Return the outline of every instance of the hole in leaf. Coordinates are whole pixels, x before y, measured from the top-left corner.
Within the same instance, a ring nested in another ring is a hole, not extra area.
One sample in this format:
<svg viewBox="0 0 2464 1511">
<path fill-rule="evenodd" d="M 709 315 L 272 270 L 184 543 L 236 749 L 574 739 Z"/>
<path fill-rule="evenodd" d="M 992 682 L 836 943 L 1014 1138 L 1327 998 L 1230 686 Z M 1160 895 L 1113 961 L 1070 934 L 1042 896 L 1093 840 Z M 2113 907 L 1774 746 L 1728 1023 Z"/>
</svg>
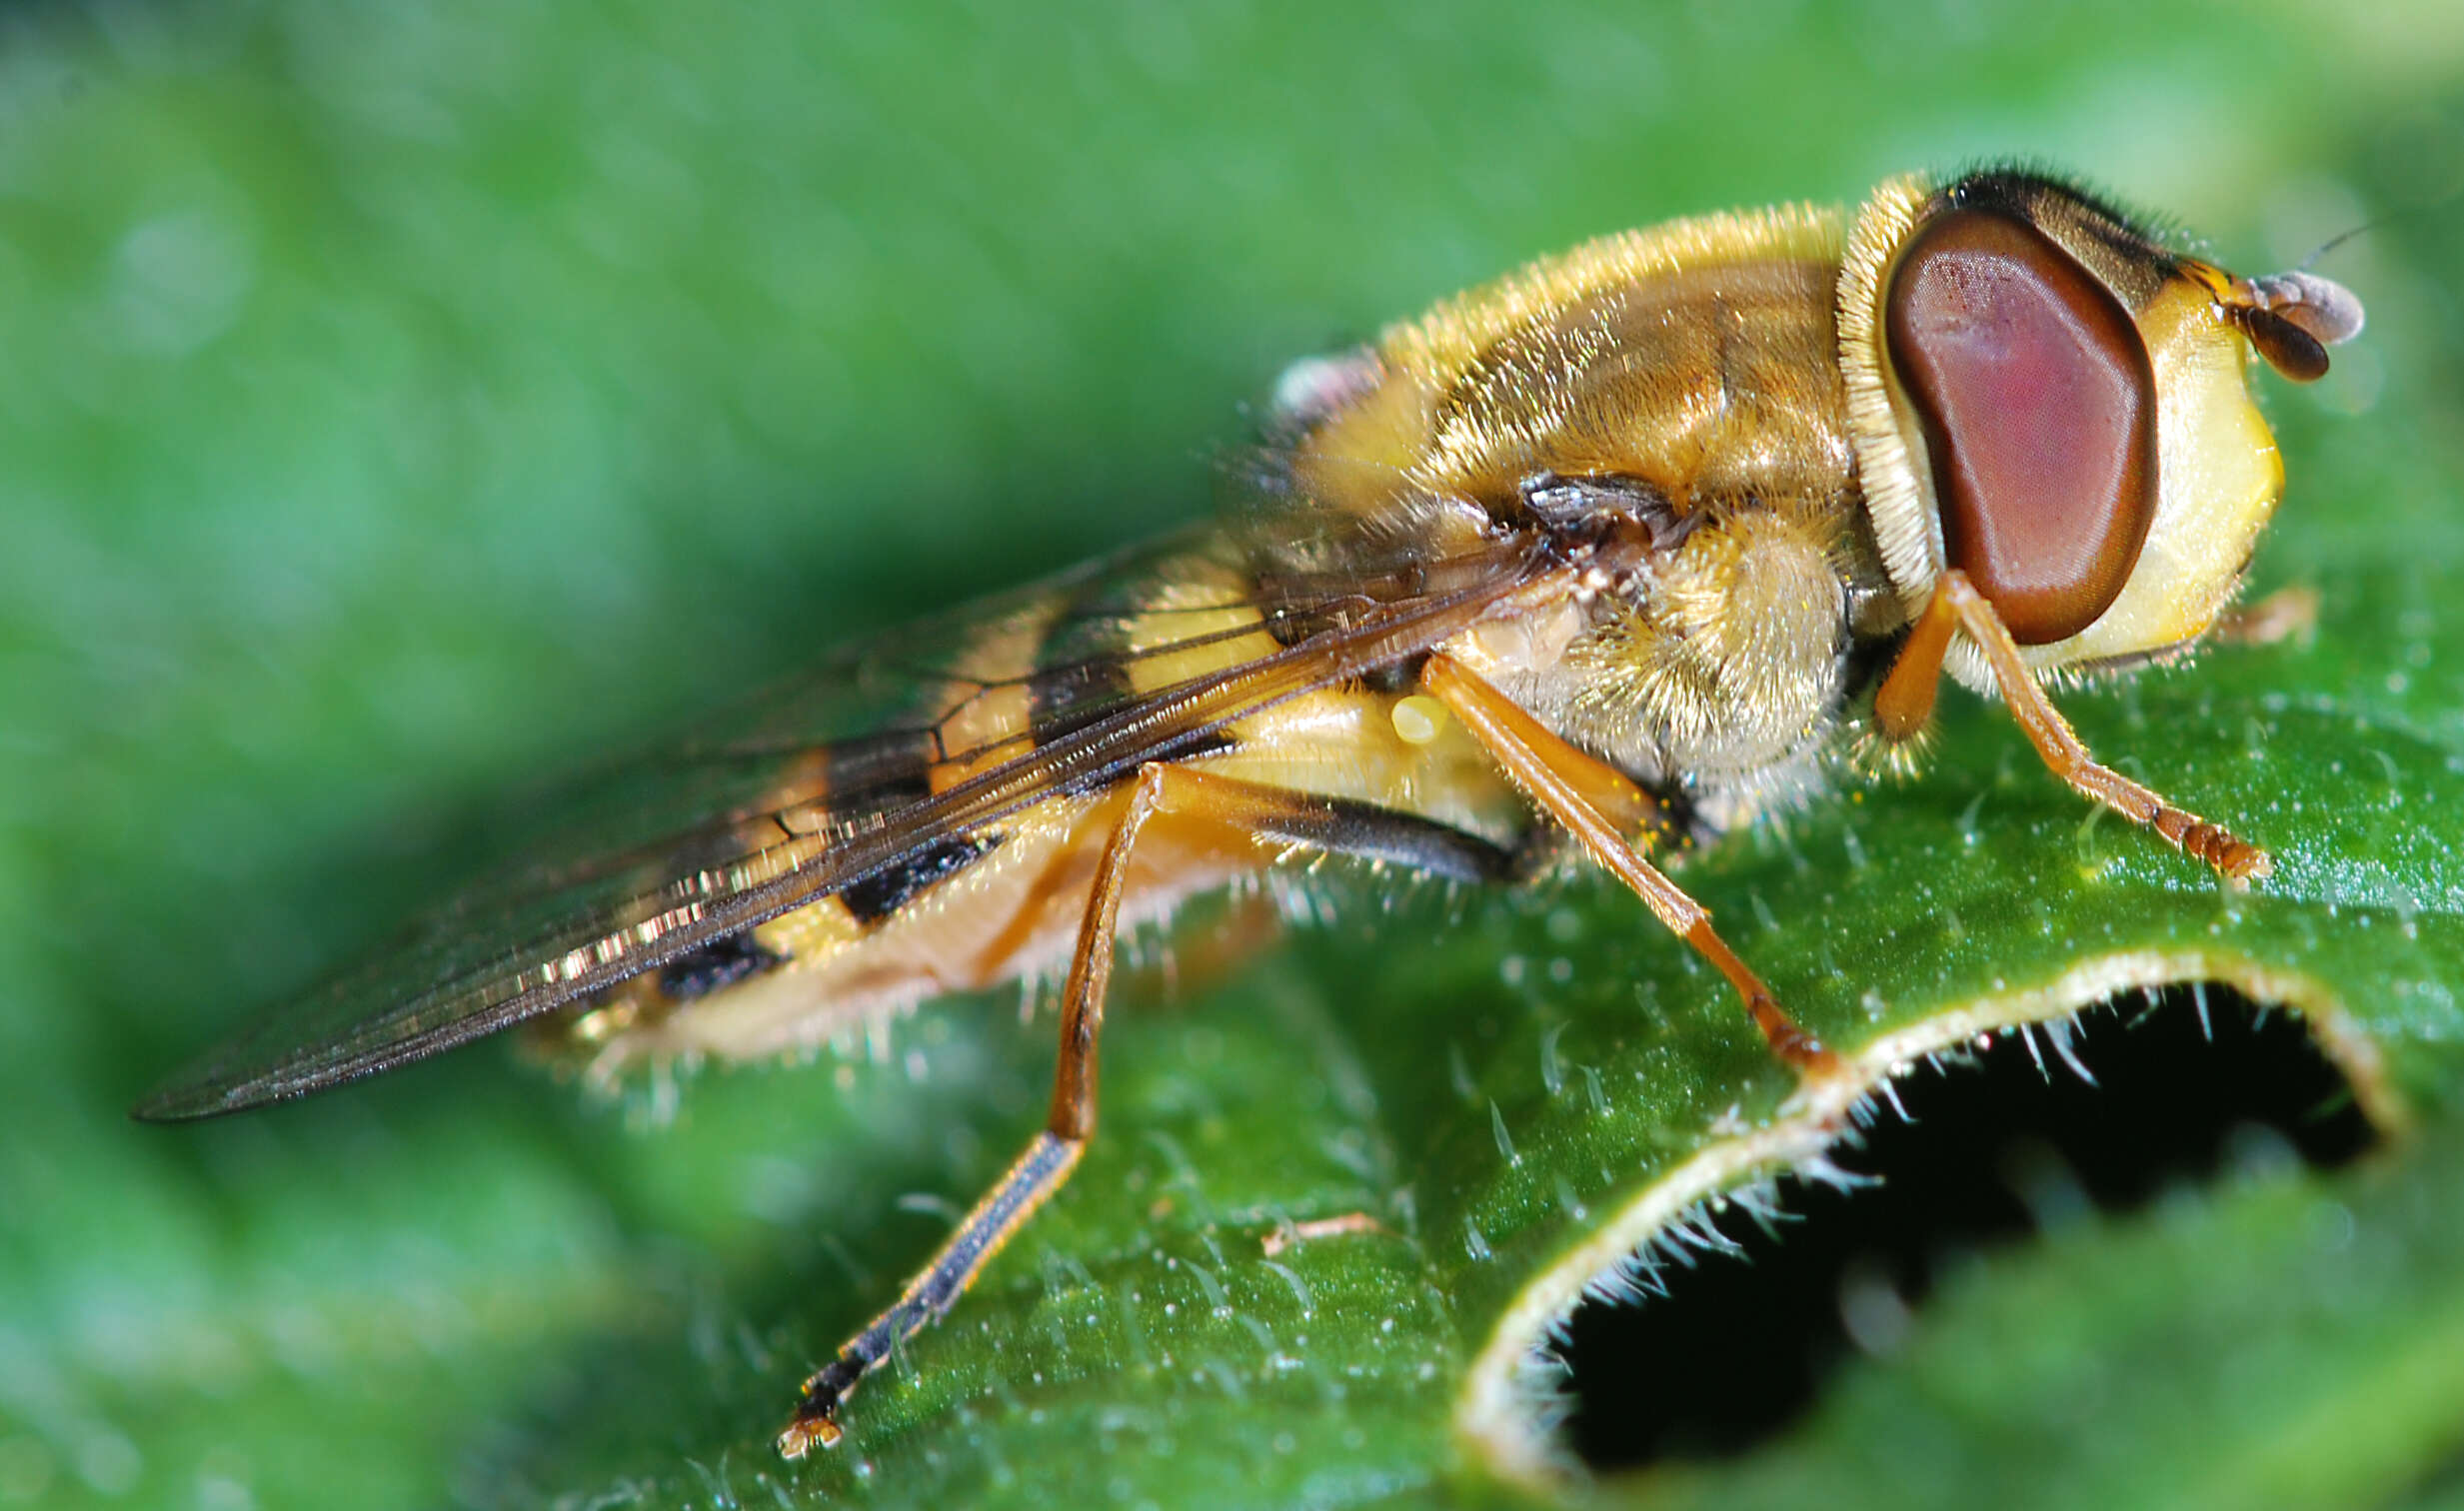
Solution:
<svg viewBox="0 0 2464 1511">
<path fill-rule="evenodd" d="M 1778 1182 L 1782 1218 L 1768 1233 L 1732 1204 L 1717 1224 L 1739 1253 L 1690 1251 L 1690 1264 L 1661 1258 L 1641 1301 L 1585 1300 L 1570 1317 L 1559 1353 L 1568 1367 L 1566 1436 L 1581 1459 L 1596 1470 L 1741 1454 L 1779 1432 L 1810 1406 L 1826 1378 L 1856 1350 L 1889 1351 L 1930 1289 L 1982 1247 L 2023 1241 L 2034 1232 L 2126 1209 L 2237 1170 L 2278 1165 L 2338 1166 L 2364 1151 L 2376 1137 L 2340 1071 L 2320 1053 L 2300 1017 L 2213 985 L 2092 1008 L 2071 1020 L 2070 1048 L 2096 1081 L 2084 1081 L 2038 1024 L 2034 1054 L 2018 1032 L 2003 1032 L 1966 1062 L 1920 1069 L 1894 1085 L 1906 1122 L 1884 1100 L 1855 1145 L 1833 1151 L 1838 1166 L 1881 1182 L 1846 1190 L 1789 1177 Z"/>
</svg>

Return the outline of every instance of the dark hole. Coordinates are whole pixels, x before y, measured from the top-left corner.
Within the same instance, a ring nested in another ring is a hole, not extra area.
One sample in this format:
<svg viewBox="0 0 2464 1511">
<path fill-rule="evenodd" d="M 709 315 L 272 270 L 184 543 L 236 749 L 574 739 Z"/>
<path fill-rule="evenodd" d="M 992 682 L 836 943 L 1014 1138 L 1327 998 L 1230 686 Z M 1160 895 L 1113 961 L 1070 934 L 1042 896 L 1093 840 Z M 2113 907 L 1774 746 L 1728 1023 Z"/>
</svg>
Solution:
<svg viewBox="0 0 2464 1511">
<path fill-rule="evenodd" d="M 1739 1454 L 1782 1429 L 1810 1405 L 1825 1379 L 1855 1348 L 1846 1318 L 1888 1327 L 1898 1300 L 1914 1306 L 1958 1257 L 1983 1246 L 2020 1241 L 2067 1209 L 2127 1210 L 2169 1188 L 2211 1179 L 2226 1165 L 2289 1149 L 2315 1167 L 2334 1167 L 2360 1154 L 2375 1138 L 2340 1072 L 2318 1052 L 2299 1018 L 2213 986 L 2092 1009 L 2071 1027 L 2071 1049 L 2096 1079 L 2092 1086 L 2062 1061 L 2042 1026 L 2034 1031 L 2043 1070 L 2018 1034 L 2002 1034 L 1970 1064 L 1919 1070 L 1896 1086 L 1907 1122 L 1885 1107 L 1837 1164 L 1882 1182 L 1849 1191 L 1794 1179 L 1781 1181 L 1776 1238 L 1732 1207 L 1718 1226 L 1743 1252 L 1698 1254 L 1691 1265 L 1661 1263 L 1655 1278 L 1664 1291 L 1633 1302 L 1584 1301 L 1568 1324 L 1569 1439 L 1584 1462 L 1600 1470 Z"/>
</svg>

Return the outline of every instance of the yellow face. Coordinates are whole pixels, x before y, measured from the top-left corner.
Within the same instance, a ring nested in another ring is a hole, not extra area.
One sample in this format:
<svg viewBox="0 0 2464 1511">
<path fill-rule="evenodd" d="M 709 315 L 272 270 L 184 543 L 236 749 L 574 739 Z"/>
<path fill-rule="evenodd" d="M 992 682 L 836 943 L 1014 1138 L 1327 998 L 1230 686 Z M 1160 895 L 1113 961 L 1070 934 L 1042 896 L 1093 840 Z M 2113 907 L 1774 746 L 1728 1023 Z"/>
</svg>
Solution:
<svg viewBox="0 0 2464 1511">
<path fill-rule="evenodd" d="M 2280 453 L 2249 392 L 2249 345 L 2216 313 L 2211 298 L 2194 280 L 2174 280 L 2137 316 L 2156 377 L 2159 487 L 2154 519 L 2125 588 L 2103 615 L 2077 636 L 2036 650 L 2047 667 L 2121 662 L 2183 645 L 2205 632 L 2229 601 L 2283 487 Z"/>
</svg>

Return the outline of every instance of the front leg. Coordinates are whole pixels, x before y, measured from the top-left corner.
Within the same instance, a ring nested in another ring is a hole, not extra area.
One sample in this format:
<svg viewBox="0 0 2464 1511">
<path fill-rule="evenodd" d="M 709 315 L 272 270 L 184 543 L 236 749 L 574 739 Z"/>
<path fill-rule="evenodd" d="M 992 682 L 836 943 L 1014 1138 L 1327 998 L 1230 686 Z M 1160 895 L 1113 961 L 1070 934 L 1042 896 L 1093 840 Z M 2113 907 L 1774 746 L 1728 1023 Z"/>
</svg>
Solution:
<svg viewBox="0 0 2464 1511">
<path fill-rule="evenodd" d="M 2187 853 L 2206 862 L 2237 886 L 2269 875 L 2273 866 L 2267 853 L 2096 760 L 2029 672 L 2013 639 L 1988 599 L 1959 570 L 1946 570 L 1875 699 L 1875 721 L 1884 739 L 1899 741 L 1913 737 L 1929 720 L 1952 630 L 1963 630 L 1984 654 L 2005 702 L 2049 769 L 2080 793 L 2152 829 Z"/>
</svg>

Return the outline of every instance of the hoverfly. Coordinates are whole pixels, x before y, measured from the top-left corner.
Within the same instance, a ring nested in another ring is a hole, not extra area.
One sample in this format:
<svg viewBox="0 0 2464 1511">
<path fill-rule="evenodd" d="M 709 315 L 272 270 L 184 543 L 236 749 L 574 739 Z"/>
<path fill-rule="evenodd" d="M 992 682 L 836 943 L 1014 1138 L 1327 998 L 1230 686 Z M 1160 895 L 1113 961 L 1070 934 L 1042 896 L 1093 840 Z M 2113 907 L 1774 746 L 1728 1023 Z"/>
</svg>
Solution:
<svg viewBox="0 0 2464 1511">
<path fill-rule="evenodd" d="M 1458 880 L 1505 880 L 1566 834 L 1724 975 L 1772 1052 L 1809 1079 L 1841 1073 L 1835 1053 L 1799 1027 L 1647 850 L 1718 834 L 1799 799 L 1833 769 L 1903 761 L 1929 721 L 1942 674 L 2006 703 L 2051 773 L 2241 884 L 2269 873 L 2266 852 L 2091 758 L 2040 685 L 2049 675 L 2112 673 L 2181 656 L 2220 620 L 2282 487 L 2277 451 L 2249 393 L 2250 356 L 2305 382 L 2363 322 L 2352 294 L 2308 272 L 2239 279 L 2175 248 L 2077 188 L 2025 170 L 1885 182 L 1852 214 L 1803 206 L 1708 216 L 1598 240 L 1442 304 L 1360 350 L 1295 366 L 1277 388 L 1251 506 L 1233 517 L 851 652 L 602 793 L 598 827 L 423 920 L 401 945 L 212 1056 L 137 1109 L 150 1120 L 221 1114 L 347 1082 L 549 1014 L 601 1073 L 680 1056 L 753 1057 L 826 1042 L 939 994 L 1067 965 L 1050 1119 L 894 1303 L 809 1379 L 778 1448 L 791 1458 L 839 1440 L 845 1399 L 901 1342 L 946 1313 L 1023 1222 L 1068 1179 L 1096 1125 L 1098 1048 L 1118 932 L 1296 850 L 1354 855 Z"/>
</svg>

